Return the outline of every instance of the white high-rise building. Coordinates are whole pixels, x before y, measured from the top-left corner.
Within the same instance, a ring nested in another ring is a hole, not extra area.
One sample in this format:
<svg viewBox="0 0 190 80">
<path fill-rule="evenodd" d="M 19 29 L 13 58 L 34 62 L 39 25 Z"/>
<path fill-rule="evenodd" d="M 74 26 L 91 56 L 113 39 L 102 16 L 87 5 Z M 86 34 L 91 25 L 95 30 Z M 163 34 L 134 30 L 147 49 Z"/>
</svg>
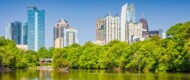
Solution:
<svg viewBox="0 0 190 80">
<path fill-rule="evenodd" d="M 127 22 L 126 29 L 126 42 L 128 42 L 130 44 L 137 41 L 141 41 L 144 40 L 143 37 L 142 33 L 143 35 L 143 29 L 142 25 L 144 25 L 140 22 L 136 23 L 130 22 L 128 24 Z"/>
<path fill-rule="evenodd" d="M 97 43 L 98 43 L 102 44 L 100 45 L 107 44 L 112 41 L 115 40 L 120 40 L 120 24 L 119 26 L 120 21 L 119 17 L 116 15 L 117 16 L 113 16 L 109 13 L 103 18 L 99 18 L 97 22 L 96 31 Z"/>
<path fill-rule="evenodd" d="M 54 29 L 54 47 L 57 48 L 61 48 L 71 45 L 75 43 L 78 43 L 77 32 L 77 30 L 73 29 L 68 23 L 66 20 L 62 19 L 59 21 L 58 22 L 55 26 Z"/>
<path fill-rule="evenodd" d="M 66 45 L 65 43 L 64 46 L 68 46 L 74 44 L 74 43 L 78 43 L 77 34 L 77 30 L 76 30 L 72 28 L 68 28 L 67 30 L 66 28 L 66 34 L 64 35 L 66 39 L 65 40 Z"/>
<path fill-rule="evenodd" d="M 135 13 L 134 4 L 130 4 L 129 6 L 126 2 L 126 4 L 122 6 L 121 13 L 121 26 L 120 24 L 121 28 L 121 41 L 126 41 L 126 24 L 131 21 L 134 23 L 135 23 Z"/>
</svg>

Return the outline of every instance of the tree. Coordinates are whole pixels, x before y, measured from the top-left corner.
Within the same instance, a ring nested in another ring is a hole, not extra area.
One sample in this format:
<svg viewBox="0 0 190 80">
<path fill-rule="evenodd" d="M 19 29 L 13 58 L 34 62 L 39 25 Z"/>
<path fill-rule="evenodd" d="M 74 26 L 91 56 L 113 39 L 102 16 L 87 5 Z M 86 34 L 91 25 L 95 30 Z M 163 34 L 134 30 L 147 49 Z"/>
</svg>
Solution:
<svg viewBox="0 0 190 80">
<path fill-rule="evenodd" d="M 68 61 L 65 59 L 67 58 L 66 49 L 61 49 L 59 48 L 54 50 L 53 59 L 53 67 L 58 68 L 63 68 L 68 66 Z"/>
<path fill-rule="evenodd" d="M 38 51 L 39 58 L 50 58 L 52 56 L 50 56 L 48 51 L 45 47 L 41 47 Z"/>
</svg>

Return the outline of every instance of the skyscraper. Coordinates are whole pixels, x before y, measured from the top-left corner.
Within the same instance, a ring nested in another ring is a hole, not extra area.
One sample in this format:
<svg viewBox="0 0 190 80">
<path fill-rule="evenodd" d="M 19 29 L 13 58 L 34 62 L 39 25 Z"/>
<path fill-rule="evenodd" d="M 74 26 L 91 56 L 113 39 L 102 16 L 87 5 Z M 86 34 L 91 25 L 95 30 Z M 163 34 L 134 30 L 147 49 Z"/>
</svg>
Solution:
<svg viewBox="0 0 190 80">
<path fill-rule="evenodd" d="M 17 21 L 12 22 L 8 23 L 8 24 L 6 28 L 6 38 L 11 39 L 9 40 L 13 40 L 17 43 L 15 44 L 21 44 L 21 29 L 22 23 Z"/>
<path fill-rule="evenodd" d="M 96 31 L 97 33 L 96 34 L 97 40 L 96 41 L 101 43 L 99 44 L 106 44 L 114 40 L 120 40 L 120 31 L 119 18 L 116 14 L 116 16 L 112 16 L 109 12 L 104 18 L 99 18 L 97 22 Z"/>
<path fill-rule="evenodd" d="M 21 44 L 23 45 L 27 45 L 27 38 L 28 32 L 27 34 L 28 30 L 28 26 L 27 23 L 22 23 L 21 30 Z"/>
<path fill-rule="evenodd" d="M 148 37 L 148 31 L 149 31 L 148 27 L 148 23 L 146 19 L 144 17 L 144 16 L 138 21 L 142 23 L 142 30 L 143 28 L 142 37 L 145 39 L 149 38 Z"/>
<path fill-rule="evenodd" d="M 104 29 L 105 31 L 104 22 L 103 18 L 99 18 L 97 21 L 96 28 L 96 39 L 101 41 L 106 40 L 104 38 L 105 34 Z"/>
<path fill-rule="evenodd" d="M 68 23 L 66 20 L 62 19 L 58 21 L 58 22 L 54 27 L 54 47 L 57 48 L 62 48 L 75 43 L 78 43 L 77 32 L 77 30 L 73 29 Z"/>
<path fill-rule="evenodd" d="M 74 43 L 78 43 L 77 34 L 77 30 L 76 30 L 72 28 L 68 28 L 67 30 L 66 28 L 66 35 L 64 35 L 66 38 L 65 43 L 67 43 L 63 46 L 68 46 L 74 44 Z"/>
<path fill-rule="evenodd" d="M 28 7 L 28 42 L 27 40 L 28 44 L 28 48 L 31 50 L 38 51 L 40 48 L 45 46 L 45 11 L 43 10 L 39 10 L 35 7 Z"/>
<path fill-rule="evenodd" d="M 131 22 L 135 23 L 135 13 L 134 4 L 129 4 L 131 5 L 126 4 L 122 6 L 121 13 L 121 41 L 126 41 L 126 24 L 131 21 Z"/>
<path fill-rule="evenodd" d="M 137 41 L 143 40 L 142 35 L 142 31 L 143 31 L 142 27 L 142 23 L 140 22 L 135 23 L 131 22 L 128 22 L 126 25 L 126 42 L 130 44 Z"/>
</svg>

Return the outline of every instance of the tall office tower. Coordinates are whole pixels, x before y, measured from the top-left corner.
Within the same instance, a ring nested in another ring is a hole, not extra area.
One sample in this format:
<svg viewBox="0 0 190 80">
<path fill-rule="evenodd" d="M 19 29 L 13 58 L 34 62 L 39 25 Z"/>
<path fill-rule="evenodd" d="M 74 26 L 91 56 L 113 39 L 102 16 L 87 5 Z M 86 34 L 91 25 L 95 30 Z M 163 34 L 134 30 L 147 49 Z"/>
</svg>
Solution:
<svg viewBox="0 0 190 80">
<path fill-rule="evenodd" d="M 43 10 L 39 10 L 35 7 L 28 7 L 28 42 L 27 40 L 28 44 L 28 48 L 31 50 L 38 51 L 41 47 L 45 47 L 45 11 Z"/>
<path fill-rule="evenodd" d="M 148 30 L 149 32 L 148 23 L 147 21 L 144 17 L 144 16 L 138 21 L 142 23 L 142 30 L 143 28 L 142 37 L 145 39 L 149 38 L 148 37 Z"/>
<path fill-rule="evenodd" d="M 99 44 L 103 44 L 101 45 L 105 44 L 105 28 L 104 23 L 105 25 L 104 20 L 103 18 L 99 18 L 96 25 L 96 42 Z"/>
<path fill-rule="evenodd" d="M 142 35 L 143 31 L 142 27 L 143 28 L 142 26 L 144 25 L 140 22 L 136 23 L 130 22 L 128 24 L 127 22 L 126 29 L 126 42 L 130 44 L 134 42 L 143 40 L 143 36 Z"/>
<path fill-rule="evenodd" d="M 78 43 L 77 32 L 77 30 L 73 29 L 68 23 L 66 20 L 62 19 L 58 21 L 58 22 L 54 27 L 54 47 L 57 48 L 62 48 L 66 46 L 70 45 L 74 43 Z"/>
<path fill-rule="evenodd" d="M 126 28 L 125 28 L 127 23 L 131 21 L 134 23 L 135 23 L 135 11 L 134 4 L 129 4 L 131 5 L 126 4 L 122 6 L 121 13 L 121 41 L 126 41 Z"/>
<path fill-rule="evenodd" d="M 13 40 L 17 43 L 15 44 L 21 44 L 21 39 L 22 35 L 21 37 L 22 32 L 21 34 L 22 30 L 21 27 L 22 29 L 22 23 L 17 21 L 12 22 L 8 23 L 7 27 L 6 28 L 6 38 L 12 40 Z"/>
<path fill-rule="evenodd" d="M 107 44 L 111 41 L 116 40 L 120 40 L 120 31 L 119 22 L 119 18 L 116 14 L 116 16 L 111 16 L 111 14 L 109 13 L 104 17 L 106 18 L 99 18 L 97 22 L 96 31 L 97 33 L 96 34 L 97 40 L 95 41 L 104 41 L 100 43 L 97 44 Z"/>
</svg>

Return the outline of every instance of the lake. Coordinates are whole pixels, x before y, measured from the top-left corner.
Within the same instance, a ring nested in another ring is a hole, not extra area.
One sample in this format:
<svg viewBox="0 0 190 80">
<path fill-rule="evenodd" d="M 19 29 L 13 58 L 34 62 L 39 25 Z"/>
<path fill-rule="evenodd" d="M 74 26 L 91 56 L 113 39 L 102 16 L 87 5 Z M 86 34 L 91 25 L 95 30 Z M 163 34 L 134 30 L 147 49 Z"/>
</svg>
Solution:
<svg viewBox="0 0 190 80">
<path fill-rule="evenodd" d="M 3 73 L 0 73 L 0 80 L 190 80 L 190 73 L 141 73 L 123 72 L 116 72 L 105 70 L 69 70 L 68 72 L 52 71 L 45 71 L 27 70 L 17 70 L 15 71 Z"/>
</svg>

